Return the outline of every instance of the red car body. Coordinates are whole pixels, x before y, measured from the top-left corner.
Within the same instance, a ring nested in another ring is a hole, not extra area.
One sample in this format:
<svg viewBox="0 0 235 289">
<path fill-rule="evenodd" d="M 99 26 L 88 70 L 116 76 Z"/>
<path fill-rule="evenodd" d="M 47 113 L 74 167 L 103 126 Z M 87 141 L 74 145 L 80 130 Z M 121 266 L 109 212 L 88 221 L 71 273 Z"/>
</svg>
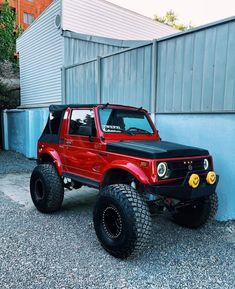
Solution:
<svg viewBox="0 0 235 289">
<path fill-rule="evenodd" d="M 210 186 L 210 193 L 215 190 L 216 183 L 211 186 L 205 183 L 205 179 L 208 172 L 213 170 L 213 165 L 212 158 L 207 151 L 198 155 L 184 155 L 182 146 L 182 153 L 178 153 L 178 155 L 173 157 L 169 155 L 161 158 L 151 158 L 140 156 L 113 152 L 106 149 L 109 144 L 126 142 L 144 141 L 153 143 L 157 143 L 161 142 L 160 136 L 151 119 L 147 111 L 141 108 L 115 105 L 108 105 L 109 108 L 123 109 L 132 111 L 141 110 L 146 116 L 153 130 L 152 134 L 141 133 L 130 135 L 126 133 L 114 133 L 104 132 L 101 127 L 99 117 L 99 109 L 103 109 L 104 105 L 70 105 L 66 106 L 57 106 L 64 112 L 61 123 L 57 141 L 48 141 L 41 137 L 38 143 L 38 160 L 40 164 L 52 159 L 60 176 L 69 178 L 92 187 L 100 188 L 106 184 L 108 174 L 112 173 L 117 174 L 122 171 L 126 172 L 132 176 L 139 183 L 147 188 L 152 192 L 158 192 L 158 189 L 171 186 L 170 191 L 174 186 L 174 191 L 179 186 L 183 186 L 185 181 L 194 171 L 194 169 L 190 170 L 190 164 L 198 160 L 208 159 L 210 166 L 208 170 L 201 170 L 197 172 L 205 186 L 207 191 Z M 95 127 L 97 132 L 96 136 L 70 135 L 69 128 L 72 110 L 83 110 L 85 109 L 93 110 L 94 114 Z M 189 170 L 182 176 L 173 177 L 164 179 L 159 178 L 156 168 L 158 163 L 163 162 L 176 162 L 181 161 Z M 198 196 L 205 194 L 205 187 L 202 194 L 202 191 Z M 171 197 L 171 193 L 165 195 Z"/>
</svg>

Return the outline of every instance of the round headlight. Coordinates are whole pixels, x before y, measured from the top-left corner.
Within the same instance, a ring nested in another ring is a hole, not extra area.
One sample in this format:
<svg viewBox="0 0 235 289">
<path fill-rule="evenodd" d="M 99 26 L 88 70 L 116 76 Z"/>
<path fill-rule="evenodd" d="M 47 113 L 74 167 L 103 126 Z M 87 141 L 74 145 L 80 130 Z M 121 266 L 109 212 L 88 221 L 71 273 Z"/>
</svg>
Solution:
<svg viewBox="0 0 235 289">
<path fill-rule="evenodd" d="M 207 170 L 208 170 L 209 166 L 209 162 L 208 159 L 204 159 L 204 164 L 203 162 L 204 166 L 204 169 Z"/>
<path fill-rule="evenodd" d="M 162 178 L 166 175 L 167 171 L 167 163 L 163 162 L 162 162 L 158 164 L 157 167 L 157 173 L 160 178 Z"/>
</svg>

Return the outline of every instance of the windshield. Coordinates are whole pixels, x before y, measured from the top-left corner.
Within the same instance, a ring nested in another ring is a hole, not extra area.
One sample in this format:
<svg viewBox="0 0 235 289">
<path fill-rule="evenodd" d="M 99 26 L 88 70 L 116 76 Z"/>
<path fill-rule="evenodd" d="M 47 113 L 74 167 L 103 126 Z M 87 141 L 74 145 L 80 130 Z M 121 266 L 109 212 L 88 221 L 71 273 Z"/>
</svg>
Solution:
<svg viewBox="0 0 235 289">
<path fill-rule="evenodd" d="M 139 134 L 153 134 L 154 132 L 152 127 L 145 113 L 142 111 L 123 109 L 115 109 L 105 108 L 103 109 L 99 109 L 99 115 L 101 127 L 104 132 L 109 133 L 118 133 Z"/>
</svg>

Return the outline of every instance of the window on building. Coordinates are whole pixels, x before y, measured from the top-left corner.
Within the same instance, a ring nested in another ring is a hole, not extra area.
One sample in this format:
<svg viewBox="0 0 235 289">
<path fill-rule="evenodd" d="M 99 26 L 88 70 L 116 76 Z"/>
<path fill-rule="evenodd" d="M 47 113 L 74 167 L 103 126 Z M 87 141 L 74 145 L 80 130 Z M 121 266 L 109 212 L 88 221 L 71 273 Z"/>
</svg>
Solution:
<svg viewBox="0 0 235 289">
<path fill-rule="evenodd" d="M 24 23 L 27 24 L 31 24 L 34 20 L 34 19 L 33 15 L 28 13 L 24 13 Z"/>
</svg>

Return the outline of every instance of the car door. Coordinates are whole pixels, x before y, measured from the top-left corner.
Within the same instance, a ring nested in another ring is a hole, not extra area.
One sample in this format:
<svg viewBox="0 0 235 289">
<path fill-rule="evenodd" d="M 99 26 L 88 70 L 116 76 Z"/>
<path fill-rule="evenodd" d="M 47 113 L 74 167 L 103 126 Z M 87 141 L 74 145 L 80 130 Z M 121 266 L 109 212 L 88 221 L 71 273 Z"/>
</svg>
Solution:
<svg viewBox="0 0 235 289">
<path fill-rule="evenodd" d="M 71 111 L 69 125 L 68 130 L 65 136 L 65 160 L 66 172 L 77 175 L 93 179 L 97 178 L 99 174 L 95 169 L 97 160 L 97 147 L 100 141 L 97 137 L 94 118 L 94 113 L 93 109 L 72 109 Z M 89 132 L 91 128 L 92 133 L 90 136 Z"/>
</svg>

